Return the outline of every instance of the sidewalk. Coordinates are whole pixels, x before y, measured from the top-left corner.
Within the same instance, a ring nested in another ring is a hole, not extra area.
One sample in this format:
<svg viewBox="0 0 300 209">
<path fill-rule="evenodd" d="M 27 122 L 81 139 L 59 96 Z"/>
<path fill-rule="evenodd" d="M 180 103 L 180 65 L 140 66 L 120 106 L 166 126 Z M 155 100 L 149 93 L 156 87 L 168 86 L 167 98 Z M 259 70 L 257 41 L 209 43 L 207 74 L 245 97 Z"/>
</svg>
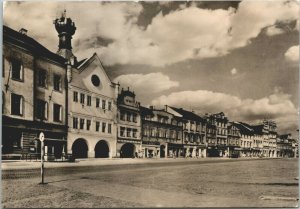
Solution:
<svg viewBox="0 0 300 209">
<path fill-rule="evenodd" d="M 69 167 L 90 166 L 109 165 L 132 164 L 155 163 L 165 163 L 193 161 L 207 161 L 222 160 L 226 161 L 231 160 L 236 160 L 247 159 L 245 158 L 238 159 L 222 158 L 185 158 L 161 158 L 153 159 L 145 158 L 113 158 L 111 159 L 90 158 L 86 159 L 77 159 L 76 162 L 45 162 L 45 168 L 64 167 Z M 41 167 L 41 161 L 28 161 L 22 160 L 18 161 L 6 160 L 7 161 L 2 161 L 1 165 L 1 169 L 4 170 L 27 169 L 37 169 Z"/>
</svg>

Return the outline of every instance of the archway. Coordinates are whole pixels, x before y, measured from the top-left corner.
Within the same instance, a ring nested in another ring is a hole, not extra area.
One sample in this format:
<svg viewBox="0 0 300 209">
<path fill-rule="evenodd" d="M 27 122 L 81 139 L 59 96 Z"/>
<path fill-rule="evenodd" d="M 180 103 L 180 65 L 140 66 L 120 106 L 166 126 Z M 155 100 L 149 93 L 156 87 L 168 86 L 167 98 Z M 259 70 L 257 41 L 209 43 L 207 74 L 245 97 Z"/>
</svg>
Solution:
<svg viewBox="0 0 300 209">
<path fill-rule="evenodd" d="M 103 140 L 102 140 L 98 142 L 95 147 L 95 158 L 108 158 L 109 156 L 109 148 L 107 142 Z"/>
<path fill-rule="evenodd" d="M 72 154 L 74 158 L 87 158 L 88 156 L 88 147 L 85 139 L 80 138 L 80 139 L 75 140 L 75 141 L 72 146 Z"/>
<path fill-rule="evenodd" d="M 123 158 L 130 158 L 134 157 L 135 151 L 135 147 L 134 145 L 130 143 L 128 143 L 124 144 L 121 148 L 120 152 L 120 156 Z"/>
<path fill-rule="evenodd" d="M 160 157 L 163 158 L 165 157 L 165 145 L 161 145 L 160 148 Z"/>
</svg>

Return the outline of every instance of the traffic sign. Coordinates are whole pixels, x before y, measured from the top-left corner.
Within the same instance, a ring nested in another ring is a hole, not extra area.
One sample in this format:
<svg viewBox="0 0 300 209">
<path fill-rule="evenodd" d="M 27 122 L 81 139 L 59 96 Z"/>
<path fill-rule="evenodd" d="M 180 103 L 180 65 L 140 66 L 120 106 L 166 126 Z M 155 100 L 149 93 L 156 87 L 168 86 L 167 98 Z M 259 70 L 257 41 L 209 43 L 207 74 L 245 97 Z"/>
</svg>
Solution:
<svg viewBox="0 0 300 209">
<path fill-rule="evenodd" d="M 43 142 L 45 138 L 44 137 L 44 133 L 42 131 L 39 136 L 39 140 L 42 142 Z"/>
</svg>

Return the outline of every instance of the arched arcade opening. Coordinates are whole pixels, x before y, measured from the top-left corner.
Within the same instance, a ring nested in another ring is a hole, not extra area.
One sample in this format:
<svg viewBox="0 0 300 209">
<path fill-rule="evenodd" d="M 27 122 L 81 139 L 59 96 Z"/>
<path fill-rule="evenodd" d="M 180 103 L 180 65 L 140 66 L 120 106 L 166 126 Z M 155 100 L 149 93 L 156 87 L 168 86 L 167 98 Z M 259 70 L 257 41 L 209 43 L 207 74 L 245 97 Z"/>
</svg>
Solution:
<svg viewBox="0 0 300 209">
<path fill-rule="evenodd" d="M 72 154 L 74 158 L 87 158 L 88 156 L 88 147 L 85 139 L 79 138 L 80 139 L 76 139 L 72 146 Z"/>
<path fill-rule="evenodd" d="M 123 158 L 133 158 L 135 153 L 135 148 L 134 144 L 130 143 L 125 143 L 121 148 L 120 153 L 120 157 Z"/>
<path fill-rule="evenodd" d="M 109 156 L 109 147 L 106 141 L 102 140 L 101 140 L 96 144 L 95 149 L 95 158 L 108 158 Z"/>
</svg>

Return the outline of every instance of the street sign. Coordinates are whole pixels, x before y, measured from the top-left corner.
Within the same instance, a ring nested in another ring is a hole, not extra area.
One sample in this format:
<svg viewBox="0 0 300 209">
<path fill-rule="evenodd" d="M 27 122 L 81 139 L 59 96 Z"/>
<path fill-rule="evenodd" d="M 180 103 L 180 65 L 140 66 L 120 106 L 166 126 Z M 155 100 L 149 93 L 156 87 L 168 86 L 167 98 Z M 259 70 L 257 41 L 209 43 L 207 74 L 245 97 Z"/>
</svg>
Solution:
<svg viewBox="0 0 300 209">
<path fill-rule="evenodd" d="M 39 140 L 41 141 L 41 177 L 42 179 L 40 184 L 45 184 L 44 181 L 44 141 L 45 137 L 43 132 L 41 132 L 39 136 Z"/>
<path fill-rule="evenodd" d="M 43 142 L 45 138 L 44 137 L 44 133 L 42 131 L 39 136 L 39 140 L 42 142 Z"/>
</svg>

